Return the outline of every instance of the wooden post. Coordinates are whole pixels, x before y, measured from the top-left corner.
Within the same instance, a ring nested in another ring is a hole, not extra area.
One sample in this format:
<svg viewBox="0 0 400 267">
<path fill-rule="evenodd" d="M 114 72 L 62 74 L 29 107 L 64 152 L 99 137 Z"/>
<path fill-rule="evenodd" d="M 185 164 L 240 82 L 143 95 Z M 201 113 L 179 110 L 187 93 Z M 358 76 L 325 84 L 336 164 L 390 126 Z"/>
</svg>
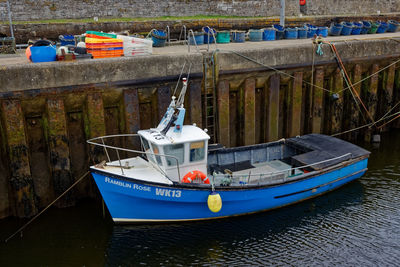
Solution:
<svg viewBox="0 0 400 267">
<path fill-rule="evenodd" d="M 31 176 L 28 154 L 28 149 L 26 141 L 24 121 L 24 116 L 22 112 L 21 105 L 18 100 L 4 100 L 2 104 L 5 126 L 8 144 L 9 156 L 11 173 L 10 186 L 14 197 L 15 211 L 15 215 L 21 218 L 34 216 L 37 212 L 37 208 L 34 200 L 35 196 L 34 195 L 33 180 Z"/>
<path fill-rule="evenodd" d="M 50 159 L 52 170 L 53 184 L 55 196 L 59 196 L 73 184 L 73 178 L 71 175 L 69 146 L 66 121 L 64 103 L 61 98 L 51 98 L 47 100 L 48 122 L 48 136 L 50 151 Z M 55 203 L 59 207 L 65 207 L 74 205 L 75 201 L 72 191 L 71 191 L 58 201 Z"/>
<path fill-rule="evenodd" d="M 358 100 L 357 96 L 352 97 L 351 92 L 349 92 L 350 96 L 349 97 L 349 114 L 350 118 L 349 125 L 349 129 L 354 129 L 360 126 L 361 124 L 359 109 L 363 110 L 362 109 L 362 107 Z M 361 84 L 363 83 L 359 83 L 362 77 L 362 68 L 360 64 L 356 64 L 354 68 L 353 76 L 353 80 L 354 88 L 359 96 L 361 96 Z M 356 140 L 358 135 L 358 131 L 354 131 L 349 134 L 349 138 L 352 140 Z M 359 107 L 356 106 L 359 105 Z"/>
<path fill-rule="evenodd" d="M 279 98 L 280 80 L 280 76 L 279 74 L 275 74 L 271 76 L 270 81 L 268 93 L 268 125 L 267 123 L 268 131 L 268 141 L 273 141 L 278 140 L 279 136 L 279 129 L 278 125 L 279 121 Z"/>
<path fill-rule="evenodd" d="M 0 219 L 10 216 L 11 211 L 10 204 L 10 198 L 13 192 L 9 192 L 9 181 L 10 177 L 8 160 L 8 156 L 6 150 L 5 130 L 0 120 Z"/>
<path fill-rule="evenodd" d="M 387 71 L 383 73 L 383 78 L 381 86 L 382 90 L 380 94 L 381 98 L 379 102 L 380 107 L 380 111 L 379 116 L 380 117 L 384 115 L 392 108 L 393 100 L 394 81 L 395 75 L 395 65 L 390 66 Z M 382 127 L 383 132 L 389 130 L 390 126 L 389 124 Z"/>
<path fill-rule="evenodd" d="M 195 123 L 198 127 L 202 128 L 202 115 L 201 86 L 201 81 L 191 81 L 188 88 L 189 94 L 190 114 L 190 123 Z"/>
<path fill-rule="evenodd" d="M 375 120 L 377 108 L 378 106 L 378 95 L 377 97 L 378 88 L 379 76 L 377 75 L 373 75 L 370 79 L 370 84 L 369 89 L 367 93 L 367 98 L 366 105 L 372 118 Z M 364 137 L 365 141 L 370 142 L 372 137 L 372 131 L 367 129 L 367 130 L 363 132 L 365 133 Z M 371 70 L 371 74 L 376 73 L 379 69 L 379 65 L 377 64 L 373 64 Z M 368 118 L 368 123 L 372 122 L 368 115 L 366 113 L 366 117 Z"/>
<path fill-rule="evenodd" d="M 89 138 L 104 136 L 106 133 L 104 117 L 104 108 L 102 96 L 101 92 L 95 92 L 87 95 L 87 121 L 85 127 L 88 131 L 86 133 Z M 95 146 L 91 145 L 90 148 L 91 153 L 91 157 L 93 160 L 92 164 L 96 162 L 96 164 L 106 159 L 103 148 L 99 146 Z"/>
<path fill-rule="evenodd" d="M 341 130 L 342 123 L 343 109 L 343 102 L 344 104 L 343 94 L 339 94 L 339 93 L 343 88 L 343 77 L 341 72 L 338 68 L 334 74 L 334 80 L 332 93 L 337 94 L 339 98 L 337 100 L 332 94 L 331 97 L 331 121 L 332 125 L 331 130 L 331 134 L 339 133 Z"/>
<path fill-rule="evenodd" d="M 324 84 L 324 69 L 322 68 L 318 68 L 316 69 L 315 78 L 315 82 L 314 80 L 315 87 L 312 88 L 313 101 L 312 108 L 312 133 L 321 133 L 322 131 L 323 123 L 322 125 L 323 115 L 323 101 L 324 91 L 320 88 L 323 88 Z"/>
<path fill-rule="evenodd" d="M 171 96 L 170 87 L 168 86 L 162 86 L 158 88 L 157 93 L 157 97 L 158 117 L 158 122 L 160 122 L 162 117 L 163 117 L 167 109 L 170 104 L 171 100 Z"/>
<path fill-rule="evenodd" d="M 124 112 L 125 117 L 126 129 L 127 133 L 132 134 L 137 133 L 138 130 L 140 130 L 140 116 L 139 103 L 138 90 L 136 89 L 126 89 L 128 90 L 124 90 L 123 95 L 125 111 Z"/>
<path fill-rule="evenodd" d="M 244 145 L 251 145 L 256 143 L 255 138 L 255 83 L 255 79 L 253 78 L 249 78 L 245 80 L 244 89 Z"/>
<path fill-rule="evenodd" d="M 139 104 L 138 89 L 128 89 L 123 91 L 123 101 L 124 111 L 123 111 L 125 119 L 126 133 L 132 134 L 136 134 L 140 129 L 140 113 Z M 141 149 L 140 145 L 140 141 L 138 137 L 127 138 L 127 145 L 132 149 L 137 150 Z"/>
<path fill-rule="evenodd" d="M 301 125 L 302 102 L 302 85 L 303 73 L 301 72 L 295 72 L 294 75 L 293 84 L 291 88 L 291 92 L 289 93 L 290 101 L 289 128 L 289 136 L 293 137 L 294 136 L 300 135 Z"/>
<path fill-rule="evenodd" d="M 221 80 L 218 84 L 217 92 L 218 118 L 218 142 L 225 146 L 229 147 L 230 143 L 230 139 L 229 110 L 229 81 L 225 80 Z"/>
</svg>

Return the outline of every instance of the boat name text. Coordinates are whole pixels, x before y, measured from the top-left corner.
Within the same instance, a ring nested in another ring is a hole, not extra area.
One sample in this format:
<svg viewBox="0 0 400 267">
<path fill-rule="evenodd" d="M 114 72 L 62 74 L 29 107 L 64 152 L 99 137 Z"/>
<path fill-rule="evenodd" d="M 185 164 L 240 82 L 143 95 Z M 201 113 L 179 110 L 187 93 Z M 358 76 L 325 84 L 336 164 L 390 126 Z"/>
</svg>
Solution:
<svg viewBox="0 0 400 267">
<path fill-rule="evenodd" d="M 126 182 L 113 179 L 109 178 L 110 177 L 105 177 L 105 182 L 108 183 L 116 185 L 121 187 L 134 189 L 135 190 L 146 191 L 150 192 L 151 190 L 151 188 L 150 187 L 141 185 L 128 183 Z"/>
</svg>

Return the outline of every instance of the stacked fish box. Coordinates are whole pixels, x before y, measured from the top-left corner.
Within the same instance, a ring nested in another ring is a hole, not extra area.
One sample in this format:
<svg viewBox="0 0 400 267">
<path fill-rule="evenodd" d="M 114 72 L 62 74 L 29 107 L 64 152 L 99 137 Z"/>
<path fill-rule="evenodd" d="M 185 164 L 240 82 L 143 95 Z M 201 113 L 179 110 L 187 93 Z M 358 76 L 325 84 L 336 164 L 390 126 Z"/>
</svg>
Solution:
<svg viewBox="0 0 400 267">
<path fill-rule="evenodd" d="M 119 35 L 117 35 L 117 39 L 122 40 L 123 42 L 123 52 L 124 56 L 131 57 L 131 56 L 150 55 L 152 54 L 152 50 L 153 42 L 151 39 L 146 39 L 127 36 Z"/>
<path fill-rule="evenodd" d="M 105 58 L 118 57 L 123 56 L 123 40 L 117 38 L 116 34 L 109 34 L 100 32 L 88 31 L 85 39 L 87 51 L 88 53 L 92 54 L 93 58 Z"/>
</svg>

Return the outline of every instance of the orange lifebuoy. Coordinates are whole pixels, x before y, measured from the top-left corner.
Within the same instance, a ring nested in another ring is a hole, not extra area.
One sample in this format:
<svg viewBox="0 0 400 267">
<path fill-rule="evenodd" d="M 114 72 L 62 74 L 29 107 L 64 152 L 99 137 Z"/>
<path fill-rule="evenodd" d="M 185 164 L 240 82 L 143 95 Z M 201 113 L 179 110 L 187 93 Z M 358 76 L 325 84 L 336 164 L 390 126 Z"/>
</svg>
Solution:
<svg viewBox="0 0 400 267">
<path fill-rule="evenodd" d="M 193 182 L 196 178 L 200 178 L 204 184 L 210 184 L 210 182 L 208 178 L 205 174 L 200 171 L 196 170 L 192 171 L 191 171 L 184 176 L 182 180 L 183 183 L 189 183 Z"/>
</svg>

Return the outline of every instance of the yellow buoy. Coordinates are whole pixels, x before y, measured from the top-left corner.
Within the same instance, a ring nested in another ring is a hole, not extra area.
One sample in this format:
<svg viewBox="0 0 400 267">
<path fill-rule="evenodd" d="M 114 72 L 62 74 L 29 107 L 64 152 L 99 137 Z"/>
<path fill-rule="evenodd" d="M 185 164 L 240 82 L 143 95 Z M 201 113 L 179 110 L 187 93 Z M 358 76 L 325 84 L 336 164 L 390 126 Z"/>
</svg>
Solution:
<svg viewBox="0 0 400 267">
<path fill-rule="evenodd" d="M 212 192 L 208 197 L 207 203 L 210 210 L 211 211 L 215 213 L 219 212 L 221 210 L 222 206 L 222 200 L 219 194 L 215 192 Z"/>
</svg>

